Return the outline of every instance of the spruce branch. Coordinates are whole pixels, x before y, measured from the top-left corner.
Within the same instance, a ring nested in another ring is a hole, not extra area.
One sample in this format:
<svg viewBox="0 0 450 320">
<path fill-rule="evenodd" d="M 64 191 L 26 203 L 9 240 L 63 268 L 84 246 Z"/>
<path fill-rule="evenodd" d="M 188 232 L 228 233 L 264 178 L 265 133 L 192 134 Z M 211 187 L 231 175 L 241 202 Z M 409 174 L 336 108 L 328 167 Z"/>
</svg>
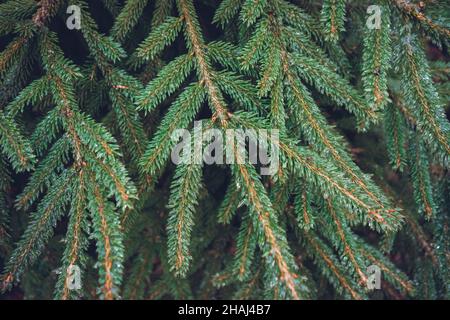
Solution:
<svg viewBox="0 0 450 320">
<path fill-rule="evenodd" d="M 0 109 L 0 145 L 4 155 L 10 160 L 15 170 L 23 171 L 25 170 L 29 170 L 33 167 L 35 159 L 33 153 L 31 146 L 27 140 L 22 135 L 16 125 L 11 118 L 4 114 L 4 112 Z"/>
<path fill-rule="evenodd" d="M 2 291 L 8 290 L 11 286 L 19 281 L 19 278 L 27 266 L 34 262 L 43 249 L 46 243 L 50 238 L 54 227 L 56 223 L 64 213 L 66 207 L 71 198 L 67 196 L 67 191 L 74 182 L 75 171 L 71 170 L 65 170 L 58 178 L 53 186 L 52 190 L 46 195 L 40 203 L 36 211 L 31 216 L 29 225 L 7 263 L 2 275 Z"/>
<path fill-rule="evenodd" d="M 347 277 L 344 267 L 339 263 L 329 247 L 315 235 L 310 232 L 305 232 L 305 236 L 306 240 L 309 245 L 308 247 L 318 264 L 322 266 L 321 270 L 338 291 L 348 295 L 357 301 L 363 299 L 367 296 L 359 289 L 359 287 L 352 279 Z"/>
<path fill-rule="evenodd" d="M 116 19 L 111 31 L 112 36 L 118 41 L 122 42 L 126 36 L 132 29 L 137 23 L 144 9 L 148 2 L 148 0 L 132 0 L 126 2 Z"/>
<path fill-rule="evenodd" d="M 417 5 L 413 3 L 409 3 L 408 1 L 404 0 L 395 0 L 395 5 L 402 11 L 416 20 L 427 29 L 434 31 L 442 35 L 446 39 L 450 38 L 450 30 L 444 26 L 435 23 L 428 17 L 427 17 Z"/>
<path fill-rule="evenodd" d="M 190 253 L 189 246 L 194 220 L 195 207 L 198 203 L 199 192 L 201 185 L 202 165 L 191 164 L 189 165 L 178 165 L 171 188 L 171 194 L 168 206 L 170 210 L 167 225 L 168 241 L 168 261 L 171 266 L 171 270 L 173 270 L 177 276 L 185 276 L 188 270 L 190 262 L 192 258 Z"/>
<path fill-rule="evenodd" d="M 404 76 L 404 80 L 402 88 L 405 100 L 412 108 L 408 108 L 417 120 L 417 125 L 419 129 L 427 133 L 425 137 L 433 151 L 440 153 L 440 157 L 445 164 L 448 160 L 448 156 L 450 153 L 449 121 L 444 117 L 443 110 L 438 100 L 436 91 L 431 81 L 428 69 L 428 65 L 424 56 L 423 50 L 416 40 L 408 36 L 409 41 L 404 41 L 402 54 L 399 58 L 401 63 Z M 434 140 L 429 138 L 434 136 Z"/>
<path fill-rule="evenodd" d="M 222 126 L 226 126 L 226 122 L 228 117 L 220 91 L 214 82 L 209 60 L 205 53 L 204 44 L 199 27 L 198 22 L 192 2 L 187 0 L 178 0 L 177 3 L 179 10 L 186 24 L 185 30 L 188 41 L 188 45 L 192 51 L 196 59 L 200 81 L 205 87 L 208 93 L 208 97 L 214 111 L 214 117 L 218 117 Z"/>
<path fill-rule="evenodd" d="M 69 288 L 70 278 L 70 268 L 76 266 L 80 267 L 85 265 L 86 256 L 85 256 L 88 244 L 87 238 L 88 228 L 87 220 L 85 217 L 87 213 L 85 207 L 87 194 L 86 193 L 86 172 L 83 170 L 79 170 L 77 178 L 77 188 L 75 188 L 72 201 L 71 210 L 69 214 L 70 218 L 66 240 L 67 245 L 62 258 L 62 265 L 56 286 L 55 297 L 57 299 L 66 300 L 70 298 L 77 298 L 80 292 L 74 292 Z"/>
<path fill-rule="evenodd" d="M 262 249 L 266 256 L 266 262 L 269 267 L 273 262 L 278 270 L 277 279 L 282 282 L 283 287 L 278 289 L 272 288 L 282 296 L 286 295 L 294 299 L 299 299 L 300 297 L 298 281 L 300 281 L 299 277 L 295 272 L 295 266 L 292 255 L 289 251 L 287 241 L 283 232 L 279 226 L 269 198 L 260 180 L 256 177 L 256 173 L 253 167 L 245 164 L 237 165 L 233 165 L 239 186 L 247 195 L 253 216 L 253 220 L 258 229 L 258 234 L 262 235 L 264 240 L 258 240 L 259 243 L 264 243 Z M 238 151 L 233 149 L 233 156 L 236 160 L 236 163 L 243 163 Z"/>
<path fill-rule="evenodd" d="M 239 280 L 242 281 L 246 280 L 250 275 L 251 270 L 250 268 L 253 261 L 257 243 L 252 221 L 249 216 L 245 216 L 242 221 L 241 228 L 237 237 L 237 244 L 238 250 L 235 256 L 234 266 L 235 272 Z"/>
<path fill-rule="evenodd" d="M 339 34 L 344 31 L 345 15 L 345 0 L 324 0 L 321 15 L 321 20 L 325 27 L 325 33 L 327 38 L 332 41 L 337 41 L 339 38 Z"/>
<path fill-rule="evenodd" d="M 391 166 L 395 169 L 402 171 L 406 164 L 406 153 L 405 146 L 407 138 L 405 134 L 406 130 L 406 123 L 404 118 L 400 111 L 396 108 L 394 104 L 390 104 L 385 108 L 384 123 L 384 129 L 386 133 L 385 135 L 387 140 L 387 148 L 390 159 Z"/>
<path fill-rule="evenodd" d="M 364 39 L 363 60 L 362 73 L 365 91 L 366 101 L 370 103 L 373 109 L 377 110 L 382 109 L 388 103 L 387 78 L 387 72 L 389 72 L 391 51 L 390 36 L 391 29 L 390 16 L 390 7 L 377 1 L 377 5 L 381 8 L 379 25 L 374 28 L 366 27 L 366 33 Z"/>
<path fill-rule="evenodd" d="M 228 298 L 241 299 L 316 299 L 325 298 L 367 299 L 448 298 L 448 234 L 450 127 L 446 114 L 447 83 L 446 50 L 449 36 L 443 3 L 375 0 L 381 12 L 367 13 L 369 3 L 349 3 L 344 0 L 326 0 L 318 5 L 308 1 L 264 0 L 224 0 L 216 2 L 185 0 L 103 0 L 94 5 L 84 0 L 5 0 L 0 3 L 0 202 L 0 260 L 5 261 L 1 287 L 7 298 L 16 293 L 6 292 L 19 283 L 26 299 L 38 296 L 59 299 Z M 171 155 L 181 151 L 180 128 L 183 142 L 191 137 L 190 148 L 227 161 L 211 165 L 197 153 L 190 163 L 170 164 Z M 254 164 L 254 146 L 276 152 L 276 169 L 270 177 L 258 172 L 266 163 L 260 149 Z M 235 131 L 244 132 L 248 139 L 231 145 L 229 139 L 221 141 L 226 150 L 219 152 L 216 135 Z M 370 266 L 378 266 L 382 274 L 381 291 L 370 291 Z M 69 5 L 81 10 L 81 28 L 72 30 L 67 22 Z M 43 271 L 60 267 L 55 288 L 33 286 L 50 278 Z M 81 287 L 72 288 L 73 268 L 80 273 Z M 277 132 L 255 143 L 253 132 Z M 201 141 L 197 141 L 198 121 L 202 120 Z M 29 218 L 24 229 L 21 216 Z"/>
<path fill-rule="evenodd" d="M 97 251 L 99 258 L 99 281 L 101 288 L 101 293 L 104 299 L 111 300 L 118 296 L 118 290 L 122 280 L 123 267 L 122 262 L 124 256 L 123 239 L 123 235 L 120 230 L 119 214 L 115 212 L 113 204 L 111 203 L 97 186 L 94 180 L 91 180 L 88 195 L 88 207 L 93 225 L 93 235 L 97 244 Z"/>
</svg>

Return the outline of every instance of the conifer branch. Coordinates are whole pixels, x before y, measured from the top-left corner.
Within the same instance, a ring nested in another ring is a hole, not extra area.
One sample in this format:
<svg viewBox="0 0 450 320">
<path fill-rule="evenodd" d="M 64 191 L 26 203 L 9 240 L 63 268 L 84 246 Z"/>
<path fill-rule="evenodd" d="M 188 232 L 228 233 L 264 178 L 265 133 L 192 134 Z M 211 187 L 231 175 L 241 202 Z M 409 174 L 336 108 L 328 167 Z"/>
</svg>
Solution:
<svg viewBox="0 0 450 320">
<path fill-rule="evenodd" d="M 405 151 L 406 138 L 405 133 L 406 129 L 405 120 L 400 112 L 393 104 L 389 104 L 385 110 L 384 122 L 387 142 L 387 149 L 389 154 L 391 166 L 395 169 L 402 171 L 406 163 L 406 149 Z"/>
<path fill-rule="evenodd" d="M 74 266 L 79 266 L 84 264 L 84 252 L 87 248 L 87 241 L 85 233 L 87 232 L 87 222 L 85 218 L 86 212 L 85 206 L 86 202 L 86 182 L 85 171 L 79 170 L 77 179 L 78 187 L 74 191 L 70 215 L 69 228 L 66 241 L 68 245 L 66 247 L 62 261 L 61 272 L 58 279 L 56 295 L 55 294 L 56 299 L 66 300 L 75 295 L 70 289 L 69 286 L 70 280 L 69 275 L 70 268 Z"/>
<path fill-rule="evenodd" d="M 416 4 L 407 2 L 406 0 L 395 0 L 395 3 L 398 8 L 407 14 L 412 17 L 431 30 L 435 31 L 441 34 L 446 38 L 450 38 L 450 29 L 435 23 L 428 17 L 418 8 Z"/>
<path fill-rule="evenodd" d="M 362 264 L 362 260 L 359 256 L 359 252 L 355 249 L 356 245 L 351 237 L 348 237 L 349 231 L 348 227 L 344 224 L 344 220 L 340 214 L 333 205 L 332 200 L 326 199 L 327 210 L 331 217 L 333 222 L 336 229 L 336 233 L 341 242 L 341 246 L 342 254 L 346 256 L 359 278 L 361 283 L 367 283 L 367 277 L 362 270 L 366 267 Z"/>
<path fill-rule="evenodd" d="M 188 270 L 189 264 L 192 258 L 190 253 L 189 246 L 192 229 L 194 222 L 194 209 L 198 202 L 199 191 L 201 183 L 202 166 L 195 164 L 183 165 L 178 166 L 175 174 L 174 181 L 171 187 L 171 196 L 169 200 L 169 205 L 170 211 L 167 225 L 168 241 L 168 261 L 177 276 L 185 276 Z"/>
<path fill-rule="evenodd" d="M 381 269 L 388 281 L 392 283 L 397 287 L 411 295 L 414 293 L 414 288 L 411 282 L 407 279 L 406 275 L 397 270 L 392 263 L 386 262 L 385 258 L 380 256 L 379 253 L 374 250 L 367 245 L 361 242 L 363 248 L 361 248 L 363 257 L 367 258 L 367 259 L 371 264 L 376 265 Z"/>
<path fill-rule="evenodd" d="M 138 58 L 146 60 L 153 60 L 165 47 L 169 45 L 173 42 L 180 31 L 183 24 L 183 20 L 181 17 L 177 18 L 172 17 L 168 17 L 165 22 L 159 25 L 155 30 L 150 33 L 149 37 L 142 42 L 136 52 Z"/>
<path fill-rule="evenodd" d="M 130 0 L 132 1 L 127 1 L 117 17 L 111 31 L 112 36 L 118 41 L 123 41 L 127 35 L 136 24 L 144 9 L 148 2 L 148 0 Z"/>
<path fill-rule="evenodd" d="M 416 106 L 411 111 L 417 120 L 417 126 L 422 130 L 432 137 L 434 137 L 433 142 L 427 138 L 430 145 L 435 149 L 442 150 L 443 158 L 447 158 L 450 153 L 449 121 L 444 117 L 442 108 L 437 99 L 437 95 L 430 78 L 426 61 L 422 50 L 414 40 L 410 39 L 410 43 L 406 42 L 404 46 L 404 55 L 401 60 L 405 76 L 404 80 L 403 91 L 406 102 L 411 106 Z"/>
<path fill-rule="evenodd" d="M 436 207 L 432 195 L 432 190 L 431 179 L 429 171 L 429 164 L 428 160 L 424 155 L 424 148 L 420 140 L 416 137 L 412 136 L 409 142 L 409 159 L 414 190 L 414 197 L 419 208 L 419 213 L 423 214 L 427 219 L 431 219 L 435 215 Z"/>
<path fill-rule="evenodd" d="M 345 0 L 325 0 L 322 7 L 321 16 L 321 22 L 326 26 L 325 33 L 328 38 L 333 41 L 337 41 L 339 38 L 339 34 L 344 30 L 345 14 Z"/>
<path fill-rule="evenodd" d="M 379 25 L 374 28 L 370 28 L 366 27 L 366 34 L 364 39 L 363 62 L 363 67 L 362 74 L 364 83 L 366 100 L 373 105 L 372 109 L 377 110 L 382 109 L 386 104 L 388 99 L 387 84 L 387 73 L 389 69 L 391 48 L 390 41 L 390 11 L 389 6 L 386 5 L 380 6 L 381 3 L 377 2 L 380 7 L 380 18 Z"/>
<path fill-rule="evenodd" d="M 236 186 L 236 181 L 233 179 L 229 184 L 226 191 L 225 196 L 218 211 L 218 221 L 223 224 L 229 224 L 236 213 L 237 209 L 238 209 L 241 202 L 241 198 L 240 193 Z"/>
<path fill-rule="evenodd" d="M 160 103 L 171 94 L 176 91 L 186 78 L 187 78 L 193 67 L 192 57 L 189 55 L 183 55 L 178 57 L 165 66 L 158 74 L 156 78 L 148 84 L 141 95 L 137 99 L 138 110 L 144 110 L 147 112 L 152 112 L 156 107 Z"/>
<path fill-rule="evenodd" d="M 201 84 L 204 85 L 208 93 L 208 96 L 215 113 L 214 117 L 218 117 L 222 126 L 226 126 L 226 122 L 228 118 L 226 108 L 223 104 L 223 99 L 221 96 L 220 91 L 214 83 L 213 78 L 212 71 L 209 65 L 210 64 L 206 56 L 205 52 L 203 39 L 200 35 L 200 31 L 192 2 L 188 0 L 178 0 L 177 2 L 181 15 L 186 23 L 186 33 L 189 40 L 189 44 L 196 59 Z"/>
<path fill-rule="evenodd" d="M 52 189 L 41 202 L 36 212 L 31 215 L 30 223 L 16 248 L 12 254 L 1 277 L 2 281 L 2 291 L 9 289 L 11 285 L 18 282 L 18 279 L 26 267 L 34 261 L 42 250 L 45 244 L 51 236 L 52 230 L 56 223 L 63 214 L 66 206 L 71 199 L 65 195 L 70 185 L 74 182 L 73 178 L 76 173 L 72 170 L 66 170 L 58 178 Z"/>
<path fill-rule="evenodd" d="M 153 139 L 148 146 L 143 158 L 141 160 L 141 167 L 144 172 L 153 175 L 161 168 L 169 156 L 171 149 L 175 144 L 171 137 L 174 131 L 181 128 L 186 128 L 191 122 L 198 111 L 205 98 L 205 88 L 199 83 L 194 83 L 187 88 L 178 98 L 169 110 L 168 114 L 166 115 Z"/>
<path fill-rule="evenodd" d="M 234 165 L 240 186 L 248 195 L 247 195 L 252 211 L 254 211 L 254 223 L 258 225 L 259 231 L 258 232 L 264 235 L 266 245 L 262 249 L 269 256 L 265 258 L 273 257 L 275 263 L 278 269 L 278 278 L 286 288 L 287 292 L 292 299 L 299 299 L 300 297 L 297 287 L 298 277 L 293 271 L 293 266 L 292 257 L 289 252 L 285 237 L 277 225 L 277 220 L 274 214 L 270 200 L 267 195 L 263 186 L 259 180 L 255 176 L 254 168 L 250 166 L 242 164 L 243 165 Z M 237 163 L 244 163 L 235 149 L 232 151 Z M 265 262 L 270 265 L 269 261 Z"/>
<path fill-rule="evenodd" d="M 122 280 L 122 264 L 123 254 L 122 234 L 120 231 L 119 216 L 114 210 L 113 206 L 105 197 L 95 183 L 95 180 L 91 180 L 92 185 L 88 193 L 89 204 L 88 208 L 93 222 L 94 232 L 93 234 L 97 242 L 97 252 L 99 256 L 99 271 L 101 290 L 104 299 L 111 300 L 115 298 L 118 294 L 117 290 Z"/>
<path fill-rule="evenodd" d="M 351 182 L 337 172 L 333 165 L 329 163 L 315 153 L 301 147 L 296 147 L 292 142 L 287 139 L 278 141 L 280 142 L 271 141 L 277 145 L 284 156 L 289 160 L 294 162 L 302 170 L 297 170 L 301 176 L 304 176 L 312 185 L 316 186 L 324 192 L 328 194 L 336 195 L 335 199 L 343 204 L 343 206 L 349 206 L 353 203 L 354 208 L 358 210 L 362 210 L 367 213 L 363 220 L 387 230 L 392 229 L 397 229 L 402 218 L 391 209 L 383 210 L 379 210 L 376 205 L 374 207 L 370 200 L 352 188 L 347 188 Z M 262 128 L 252 115 L 241 112 L 233 115 L 233 120 L 242 125 L 248 128 Z M 337 196 L 339 193 L 342 197 Z"/>
<path fill-rule="evenodd" d="M 229 23 L 233 16 L 237 14 L 238 13 L 240 8 L 244 2 L 244 0 L 225 0 L 220 2 L 220 6 L 216 9 L 213 20 L 213 23 L 219 24 L 223 27 L 228 23 Z"/>
<path fill-rule="evenodd" d="M 323 269 L 327 276 L 332 279 L 331 277 L 336 278 L 337 284 L 334 286 L 339 290 L 343 290 L 349 294 L 353 299 L 360 300 L 365 298 L 365 295 L 357 289 L 358 285 L 354 283 L 351 279 L 346 278 L 344 269 L 335 259 L 330 251 L 322 241 L 318 238 L 309 232 L 305 232 L 305 236 L 309 244 L 311 244 L 310 249 L 314 249 L 313 254 L 317 261 L 325 264 L 326 268 Z"/>
<path fill-rule="evenodd" d="M 69 157 L 70 143 L 67 137 L 64 136 L 57 141 L 52 147 L 47 156 L 39 165 L 36 169 L 29 182 L 23 191 L 16 200 L 16 207 L 20 209 L 26 209 L 30 207 L 44 189 L 49 187 L 52 183 L 55 177 L 55 174 L 59 174 L 62 170 L 62 165 L 68 164 Z"/>
<path fill-rule="evenodd" d="M 103 0 L 94 5 L 84 0 L 0 0 L 0 154 L 0 259 L 5 262 L 0 285 L 7 299 L 16 295 L 7 291 L 23 279 L 24 298 L 52 296 L 56 299 L 228 298 L 243 299 L 400 298 L 444 298 L 448 296 L 448 237 L 450 126 L 444 109 L 447 95 L 446 45 L 450 35 L 444 21 L 443 3 L 375 0 L 375 7 L 339 0 L 325 0 L 318 6 L 308 1 L 264 0 L 228 0 L 198 3 L 192 0 Z M 54 266 L 56 260 L 61 268 L 54 288 L 33 286 L 50 278 L 41 271 Z M 379 266 L 382 275 L 381 292 L 370 292 L 370 266 Z M 22 231 L 22 215 L 30 217 L 24 233 L 13 247 L 14 236 Z M 228 139 L 235 129 L 247 136 L 243 142 Z M 173 157 L 176 152 L 189 162 L 178 163 Z M 218 163 L 209 166 L 209 155 Z M 399 232 L 404 219 L 407 227 Z"/>
<path fill-rule="evenodd" d="M 298 185 L 296 189 L 295 206 L 295 211 L 297 215 L 297 221 L 300 228 L 306 230 L 313 229 L 315 225 L 316 218 L 311 205 L 311 192 L 313 191 L 308 188 L 307 184 L 303 182 L 302 185 Z"/>
<path fill-rule="evenodd" d="M 12 164 L 15 169 L 22 171 L 31 169 L 33 167 L 35 159 L 33 154 L 32 149 L 29 143 L 20 133 L 16 125 L 10 117 L 6 116 L 2 110 L 0 110 L 0 147 L 4 154 L 8 157 Z"/>
<path fill-rule="evenodd" d="M 246 280 L 248 278 L 256 247 L 256 237 L 251 219 L 248 217 L 244 217 L 239 234 L 237 238 L 237 244 L 238 250 L 235 256 L 234 268 L 238 277 L 240 281 Z"/>
</svg>

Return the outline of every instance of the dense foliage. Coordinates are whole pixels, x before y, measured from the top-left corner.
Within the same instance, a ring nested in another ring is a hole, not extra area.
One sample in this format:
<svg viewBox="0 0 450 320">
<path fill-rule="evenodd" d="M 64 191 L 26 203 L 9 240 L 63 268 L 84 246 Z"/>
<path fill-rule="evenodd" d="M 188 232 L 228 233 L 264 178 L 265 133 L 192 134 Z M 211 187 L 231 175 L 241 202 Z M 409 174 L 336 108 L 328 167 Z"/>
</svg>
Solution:
<svg viewBox="0 0 450 320">
<path fill-rule="evenodd" d="M 448 298 L 450 293 L 448 220 L 450 207 L 450 125 L 446 115 L 450 99 L 448 49 L 450 34 L 450 7 L 447 1 L 372 0 L 368 1 L 332 0 L 110 0 L 83 1 L 65 0 L 4 0 L 0 2 L 0 260 L 2 270 L 0 286 L 4 298 L 111 299 L 195 298 L 200 299 L 310 299 L 333 298 L 364 299 Z M 279 166 L 274 175 L 260 175 L 259 166 L 244 162 L 236 146 L 225 150 L 229 163 L 217 165 L 190 163 L 175 164 L 169 159 L 177 141 L 172 138 L 177 129 L 204 130 L 213 128 L 223 133 L 230 129 L 279 130 L 279 139 L 270 141 L 279 152 Z M 373 265 L 381 270 L 381 289 L 370 289 Z M 72 287 L 74 265 L 81 271 L 81 287 Z M 203 119 L 200 129 L 193 123 Z"/>
</svg>

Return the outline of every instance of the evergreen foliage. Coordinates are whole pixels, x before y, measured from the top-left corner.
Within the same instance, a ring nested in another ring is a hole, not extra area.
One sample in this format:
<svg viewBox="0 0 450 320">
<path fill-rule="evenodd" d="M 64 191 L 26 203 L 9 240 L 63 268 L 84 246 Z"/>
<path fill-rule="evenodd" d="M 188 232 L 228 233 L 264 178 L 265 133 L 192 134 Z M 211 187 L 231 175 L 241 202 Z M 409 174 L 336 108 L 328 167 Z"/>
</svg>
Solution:
<svg viewBox="0 0 450 320">
<path fill-rule="evenodd" d="M 450 297 L 448 222 L 450 207 L 449 39 L 450 31 L 448 4 L 429 1 L 263 0 L 101 0 L 0 0 L 0 239 L 1 293 L 8 297 L 71 299 L 202 299 L 319 299 L 324 298 L 373 299 L 431 299 Z M 173 163 L 169 160 L 178 142 L 173 137 L 182 128 L 193 137 L 203 133 L 203 140 L 188 144 L 195 151 L 211 142 L 210 129 L 225 136 L 229 130 L 279 131 L 279 139 L 268 137 L 271 150 L 279 150 L 279 166 L 272 176 L 259 174 L 259 164 L 248 163 L 251 145 L 245 141 L 224 149 L 225 164 Z M 370 265 L 381 269 L 381 290 L 370 289 Z M 69 5 L 80 10 L 80 28 L 68 29 Z M 73 266 L 79 268 L 82 286 L 72 288 Z M 379 12 L 378 28 L 369 24 Z"/>
</svg>

